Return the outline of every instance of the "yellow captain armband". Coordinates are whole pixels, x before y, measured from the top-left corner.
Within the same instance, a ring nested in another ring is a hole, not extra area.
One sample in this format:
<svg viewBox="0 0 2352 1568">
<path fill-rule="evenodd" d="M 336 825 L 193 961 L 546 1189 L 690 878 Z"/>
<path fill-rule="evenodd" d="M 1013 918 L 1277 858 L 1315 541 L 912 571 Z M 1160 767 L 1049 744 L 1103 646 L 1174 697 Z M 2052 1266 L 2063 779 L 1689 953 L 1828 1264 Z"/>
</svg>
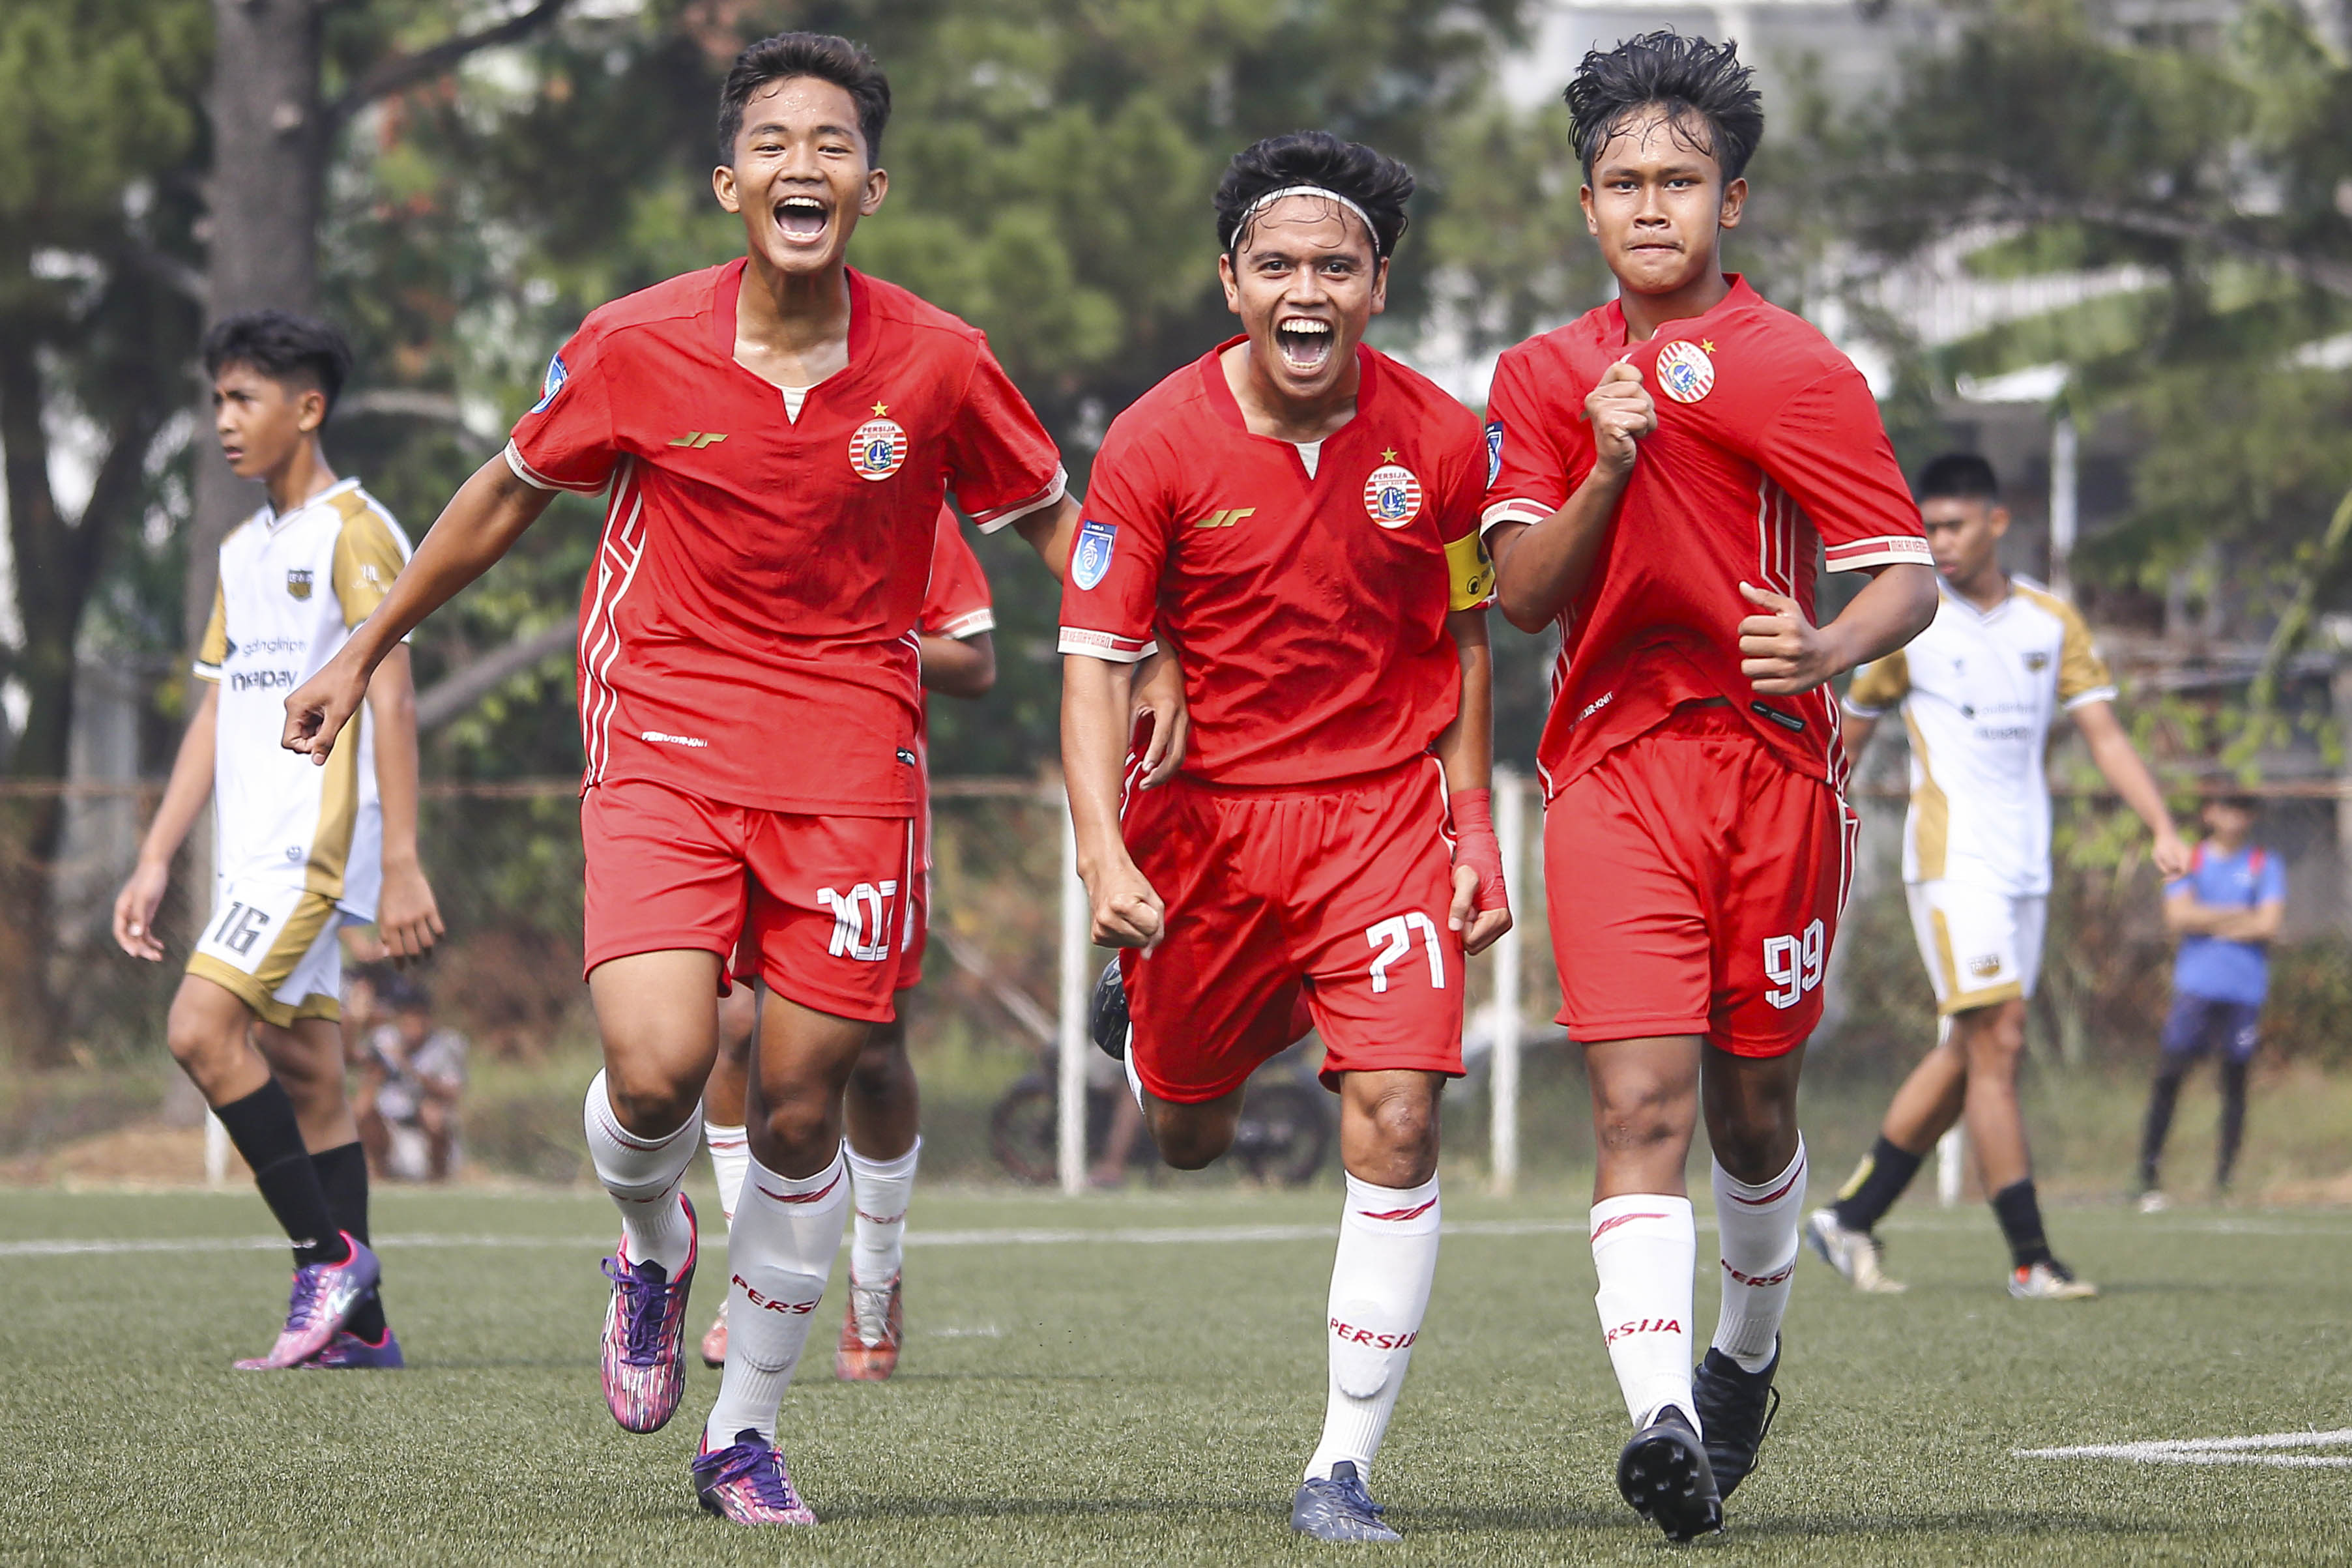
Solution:
<svg viewBox="0 0 2352 1568">
<path fill-rule="evenodd" d="M 1480 607 L 1492 600 L 1496 574 L 1479 531 L 1475 531 L 1447 542 L 1444 547 L 1449 571 L 1449 610 L 1461 611 Z"/>
</svg>

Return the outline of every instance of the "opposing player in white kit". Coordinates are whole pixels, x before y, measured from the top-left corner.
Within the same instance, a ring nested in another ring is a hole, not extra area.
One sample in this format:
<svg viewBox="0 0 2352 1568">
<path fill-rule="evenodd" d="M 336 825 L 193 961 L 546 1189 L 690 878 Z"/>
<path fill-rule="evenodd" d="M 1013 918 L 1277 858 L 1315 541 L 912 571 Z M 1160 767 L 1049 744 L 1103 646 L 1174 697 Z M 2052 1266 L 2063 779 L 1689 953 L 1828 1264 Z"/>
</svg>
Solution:
<svg viewBox="0 0 2352 1568">
<path fill-rule="evenodd" d="M 398 525 L 354 479 L 339 479 L 327 465 L 319 437 L 350 367 L 350 352 L 332 327 L 275 310 L 227 318 L 205 340 L 218 438 L 233 469 L 267 486 L 268 502 L 222 542 L 217 595 L 193 672 L 205 684 L 160 807 L 114 910 L 114 936 L 127 952 L 155 962 L 165 954 L 152 926 L 174 856 L 209 795 L 215 799 L 215 903 L 168 1016 L 168 1047 L 220 1119 L 293 1246 L 296 1267 L 289 1318 L 271 1352 L 239 1367 L 399 1367 L 403 1360 L 376 1294 L 378 1263 L 367 1245 L 367 1167 L 345 1091 L 340 1005 L 341 925 L 376 921 L 394 959 L 422 956 L 443 928 L 416 851 L 417 744 L 410 670 L 404 648 L 373 680 L 360 741 L 320 767 L 279 746 L 285 696 L 327 660 L 382 599 L 409 554 Z"/>
<path fill-rule="evenodd" d="M 2168 879 L 2183 874 L 2189 862 L 2158 787 L 2112 710 L 2116 689 L 2077 612 L 2042 586 L 2002 572 L 1997 551 L 2009 521 L 1989 462 L 1959 453 L 1931 461 L 1919 480 L 1923 519 L 1939 575 L 1940 603 L 1931 626 L 1903 650 L 1858 669 L 1845 700 L 1847 748 L 1858 759 L 1881 716 L 1899 708 L 1911 742 L 1911 796 L 1902 868 L 1917 940 L 1944 1022 L 1936 1046 L 1897 1092 L 1874 1147 L 1835 1205 L 1810 1215 L 1807 1236 L 1820 1253 L 1862 1290 L 1901 1290 L 1881 1272 L 1874 1226 L 1902 1193 L 1937 1139 L 1964 1119 L 1984 1187 L 2013 1254 L 2010 1292 L 2020 1299 L 2076 1299 L 2097 1293 L 2051 1254 L 2042 1228 L 2017 1091 L 2025 1010 L 2038 974 L 2050 875 L 2051 801 L 2043 766 L 2048 733 L 2062 710 L 2073 718 L 2102 773 L 2151 831 L 2155 864 Z"/>
</svg>

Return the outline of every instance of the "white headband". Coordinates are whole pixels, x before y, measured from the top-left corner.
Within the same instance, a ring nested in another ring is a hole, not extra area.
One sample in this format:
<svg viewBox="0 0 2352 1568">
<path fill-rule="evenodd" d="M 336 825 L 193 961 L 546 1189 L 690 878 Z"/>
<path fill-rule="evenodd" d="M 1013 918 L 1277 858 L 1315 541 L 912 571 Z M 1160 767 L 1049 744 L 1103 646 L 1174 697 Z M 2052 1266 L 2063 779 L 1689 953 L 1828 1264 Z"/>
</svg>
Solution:
<svg viewBox="0 0 2352 1568">
<path fill-rule="evenodd" d="M 1307 195 L 1321 197 L 1338 204 L 1361 219 L 1373 241 L 1377 257 L 1381 249 L 1378 230 L 1363 208 L 1341 194 L 1321 186 L 1300 184 L 1274 190 L 1259 197 L 1245 209 L 1234 231 L 1236 242 L 1255 216 L 1275 203 L 1290 196 Z"/>
</svg>

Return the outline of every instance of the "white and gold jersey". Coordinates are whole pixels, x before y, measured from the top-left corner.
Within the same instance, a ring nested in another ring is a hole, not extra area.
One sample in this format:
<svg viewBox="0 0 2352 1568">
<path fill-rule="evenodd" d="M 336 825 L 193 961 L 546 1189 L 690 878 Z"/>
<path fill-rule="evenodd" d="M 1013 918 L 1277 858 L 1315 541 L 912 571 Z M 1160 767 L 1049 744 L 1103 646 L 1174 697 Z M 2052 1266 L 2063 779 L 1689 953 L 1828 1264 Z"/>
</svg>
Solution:
<svg viewBox="0 0 2352 1568">
<path fill-rule="evenodd" d="M 1980 611 L 1939 582 L 1939 604 L 1932 624 L 1905 648 L 1857 669 L 1844 702 L 1851 713 L 1874 720 L 1899 705 L 1909 736 L 1911 799 L 1905 837 L 1903 876 L 1906 883 L 1949 881 L 2016 896 L 2043 896 L 2050 889 L 2051 810 L 2045 764 L 2049 731 L 2061 711 L 2116 696 L 2110 675 L 2077 612 L 2045 588 L 2024 578 L 2012 578 L 2011 594 L 1990 611 Z"/>
<path fill-rule="evenodd" d="M 215 792 L 216 881 L 223 887 L 254 881 L 299 888 L 327 898 L 354 921 L 373 921 L 381 885 L 382 826 L 371 725 L 364 704 L 323 766 L 282 747 L 285 698 L 341 648 L 351 630 L 381 603 L 410 553 L 408 542 L 392 516 L 352 479 L 341 481 L 283 517 L 266 507 L 231 532 L 221 545 L 215 604 L 193 672 L 219 685 Z"/>
</svg>

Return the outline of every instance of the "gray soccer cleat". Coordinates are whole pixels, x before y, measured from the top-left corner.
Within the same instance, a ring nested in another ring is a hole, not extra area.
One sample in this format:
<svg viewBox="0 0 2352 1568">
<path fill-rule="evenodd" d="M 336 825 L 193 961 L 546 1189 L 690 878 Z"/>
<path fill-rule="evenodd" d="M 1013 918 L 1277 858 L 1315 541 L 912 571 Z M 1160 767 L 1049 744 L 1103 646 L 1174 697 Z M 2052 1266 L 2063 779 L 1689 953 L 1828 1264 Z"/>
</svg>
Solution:
<svg viewBox="0 0 2352 1568">
<path fill-rule="evenodd" d="M 2046 1258 L 2029 1266 L 2013 1269 L 2009 1283 L 2009 1292 L 2014 1299 L 2061 1300 L 2095 1299 L 2100 1294 L 2095 1284 L 2076 1278 L 2070 1269 L 2054 1258 Z"/>
<path fill-rule="evenodd" d="M 1824 1259 L 1862 1293 L 1893 1294 L 1904 1292 L 1908 1287 L 1885 1276 L 1882 1268 L 1883 1246 L 1870 1231 L 1849 1228 L 1841 1223 L 1832 1208 L 1815 1209 L 1806 1221 L 1805 1238 Z"/>
<path fill-rule="evenodd" d="M 1293 1531 L 1327 1542 L 1397 1542 L 1402 1539 L 1399 1532 L 1381 1520 L 1384 1510 L 1371 1500 L 1353 1461 L 1337 1461 L 1328 1479 L 1307 1479 L 1295 1495 L 1290 1522 Z"/>
</svg>

